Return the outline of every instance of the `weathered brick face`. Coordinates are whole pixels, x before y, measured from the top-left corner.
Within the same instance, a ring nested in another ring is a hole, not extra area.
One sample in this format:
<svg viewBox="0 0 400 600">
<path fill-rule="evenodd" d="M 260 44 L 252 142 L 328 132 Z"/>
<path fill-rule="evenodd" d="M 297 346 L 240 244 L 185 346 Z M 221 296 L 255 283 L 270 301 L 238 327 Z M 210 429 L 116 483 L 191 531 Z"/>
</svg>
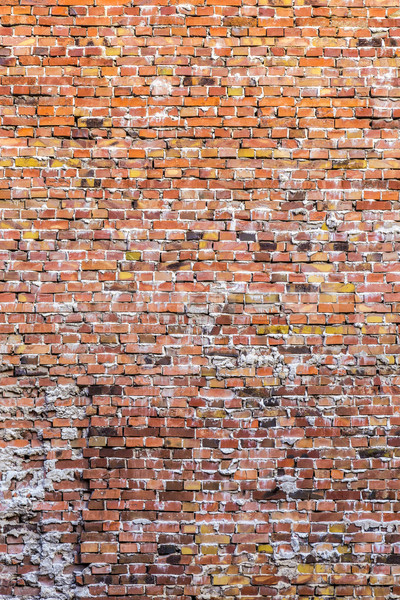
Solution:
<svg viewBox="0 0 400 600">
<path fill-rule="evenodd" d="M 57 600 L 175 599 L 179 600 L 357 598 L 400 598 L 400 410 L 400 262 L 400 90 L 400 8 L 397 0 L 194 0 L 3 0 L 0 7 L 0 297 L 1 401 L 0 470 L 0 597 Z"/>
</svg>

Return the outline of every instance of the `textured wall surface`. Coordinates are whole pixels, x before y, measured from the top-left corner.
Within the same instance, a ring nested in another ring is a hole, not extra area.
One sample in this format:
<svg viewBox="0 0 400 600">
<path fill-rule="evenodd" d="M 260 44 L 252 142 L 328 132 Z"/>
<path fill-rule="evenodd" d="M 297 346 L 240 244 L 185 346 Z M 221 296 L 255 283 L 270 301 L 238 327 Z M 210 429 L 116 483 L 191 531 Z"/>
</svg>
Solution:
<svg viewBox="0 0 400 600">
<path fill-rule="evenodd" d="M 400 318 L 400 6 L 396 0 L 2 0 L 0 7 L 0 335 L 2 399 L 0 405 L 0 599 L 169 600 L 361 598 L 400 598 L 400 347 L 398 329 Z"/>
</svg>

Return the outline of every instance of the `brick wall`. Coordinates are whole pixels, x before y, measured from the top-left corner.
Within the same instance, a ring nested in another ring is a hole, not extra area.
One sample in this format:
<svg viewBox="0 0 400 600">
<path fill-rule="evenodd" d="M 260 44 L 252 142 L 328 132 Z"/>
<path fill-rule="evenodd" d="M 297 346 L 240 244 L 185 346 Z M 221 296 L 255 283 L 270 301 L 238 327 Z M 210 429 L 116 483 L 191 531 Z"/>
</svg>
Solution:
<svg viewBox="0 0 400 600">
<path fill-rule="evenodd" d="M 395 0 L 5 0 L 0 4 L 0 300 L 1 400 L 0 459 L 0 597 L 57 600 L 173 599 L 177 600 L 359 598 L 400 598 L 400 350 L 398 328 L 400 317 L 400 137 L 400 7 Z"/>
</svg>

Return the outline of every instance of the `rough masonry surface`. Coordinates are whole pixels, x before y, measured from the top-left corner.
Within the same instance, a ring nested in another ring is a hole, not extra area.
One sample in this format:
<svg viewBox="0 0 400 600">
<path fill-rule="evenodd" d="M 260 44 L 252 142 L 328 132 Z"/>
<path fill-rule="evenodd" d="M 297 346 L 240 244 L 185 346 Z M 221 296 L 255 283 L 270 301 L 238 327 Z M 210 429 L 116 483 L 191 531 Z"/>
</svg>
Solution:
<svg viewBox="0 0 400 600">
<path fill-rule="evenodd" d="M 389 599 L 400 598 L 400 203 L 400 8 L 398 0 L 1 0 L 0 7 L 0 379 L 0 598 L 35 600 L 211 600 L 237 598 L 244 600 Z"/>
</svg>

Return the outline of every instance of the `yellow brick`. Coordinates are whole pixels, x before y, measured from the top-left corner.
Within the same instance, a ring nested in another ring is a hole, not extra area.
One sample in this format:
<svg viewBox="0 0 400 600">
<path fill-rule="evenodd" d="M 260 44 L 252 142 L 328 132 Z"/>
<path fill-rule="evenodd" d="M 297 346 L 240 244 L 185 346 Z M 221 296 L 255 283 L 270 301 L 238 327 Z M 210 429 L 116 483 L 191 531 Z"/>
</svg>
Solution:
<svg viewBox="0 0 400 600">
<path fill-rule="evenodd" d="M 203 240 L 216 241 L 219 239 L 219 232 L 217 231 L 212 231 L 210 232 L 205 232 L 202 236 L 202 238 Z"/>
<path fill-rule="evenodd" d="M 96 67 L 86 67 L 82 69 L 82 77 L 96 77 L 98 74 L 98 68 Z"/>
<path fill-rule="evenodd" d="M 334 269 L 334 265 L 330 264 L 313 264 L 313 267 L 319 271 L 322 272 L 330 272 Z"/>
<path fill-rule="evenodd" d="M 210 535 L 203 535 L 195 536 L 195 543 L 201 543 L 199 544 L 205 543 L 210 544 L 214 543 L 219 544 L 226 544 L 230 543 L 230 537 L 227 535 L 220 535 L 216 534 L 214 535 L 208 534 Z"/>
<path fill-rule="evenodd" d="M 232 576 L 222 575 L 218 575 L 213 577 L 213 585 L 217 585 L 221 586 L 228 585 L 244 585 L 250 582 L 250 578 L 237 575 Z"/>
<path fill-rule="evenodd" d="M 333 597 L 335 588 L 332 586 L 325 586 L 327 587 L 322 587 L 318 588 L 318 595 L 326 597 L 331 596 Z"/>
<path fill-rule="evenodd" d="M 243 94 L 243 87 L 229 87 L 228 90 L 228 96 L 242 96 Z"/>
<path fill-rule="evenodd" d="M 339 524 L 334 524 L 329 527 L 329 531 L 332 533 L 344 533 L 345 529 L 345 525 L 341 523 L 337 523 Z"/>
<path fill-rule="evenodd" d="M 218 546 L 208 546 L 202 545 L 201 548 L 201 552 L 204 554 L 218 555 Z"/>
<path fill-rule="evenodd" d="M 287 334 L 289 330 L 289 326 L 283 325 L 272 325 L 268 326 L 261 326 L 257 328 L 257 334 L 261 335 L 266 334 Z"/>
<path fill-rule="evenodd" d="M 314 569 L 312 565 L 306 564 L 302 564 L 304 565 L 298 565 L 298 572 L 305 574 L 306 573 L 312 573 Z"/>
<path fill-rule="evenodd" d="M 157 75 L 160 76 L 172 76 L 173 74 L 173 69 L 170 67 L 158 67 L 157 70 Z"/>
<path fill-rule="evenodd" d="M 18 167 L 33 167 L 40 166 L 41 163 L 38 160 L 34 158 L 17 158 L 15 162 L 15 166 Z"/>
<path fill-rule="evenodd" d="M 310 326 L 306 325 L 308 326 L 293 327 L 294 333 L 300 333 L 305 335 L 308 334 L 320 334 L 324 333 L 322 327 L 318 326 Z"/>
<path fill-rule="evenodd" d="M 129 176 L 133 178 L 144 178 L 146 175 L 146 171 L 142 169 L 131 169 L 129 172 Z"/>
<path fill-rule="evenodd" d="M 319 302 L 322 303 L 326 303 L 333 302 L 333 303 L 337 302 L 337 295 L 335 294 L 320 294 L 319 298 Z"/>
<path fill-rule="evenodd" d="M 39 232 L 29 231 L 23 233 L 23 238 L 26 239 L 33 239 L 35 240 L 39 238 Z"/>
<path fill-rule="evenodd" d="M 201 525 L 200 532 L 203 533 L 213 533 L 214 531 L 214 530 L 213 526 L 209 525 Z"/>
<path fill-rule="evenodd" d="M 273 553 L 273 549 L 271 545 L 267 544 L 259 544 L 257 550 L 259 551 L 257 552 Z"/>
<path fill-rule="evenodd" d="M 337 326 L 338 327 L 332 326 L 327 326 L 325 330 L 325 333 L 328 334 L 342 334 L 346 333 L 346 329 L 345 327 Z"/>
<path fill-rule="evenodd" d="M 153 158 L 162 158 L 164 155 L 164 151 L 162 150 L 154 149 L 152 150 L 151 150 L 147 153 L 148 157 Z"/>
<path fill-rule="evenodd" d="M 317 564 L 315 567 L 316 574 L 317 573 L 327 573 L 331 572 L 331 568 L 329 565 L 323 564 Z"/>
<path fill-rule="evenodd" d="M 230 579 L 230 577 L 228 576 L 214 576 L 213 579 L 213 585 L 229 585 Z"/>
<path fill-rule="evenodd" d="M 80 167 L 81 165 L 81 161 L 79 159 L 75 159 L 71 158 L 72 159 L 68 159 L 67 164 L 70 167 Z"/>
<path fill-rule="evenodd" d="M 252 149 L 248 148 L 244 149 L 242 149 L 238 150 L 238 157 L 241 158 L 253 158 L 255 153 L 256 152 Z"/>
<path fill-rule="evenodd" d="M 243 39 L 242 37 L 241 45 L 244 46 L 259 46 L 264 44 L 267 45 L 272 45 L 268 43 L 268 38 L 264 38 L 262 39 L 258 37 L 244 37 Z"/>
<path fill-rule="evenodd" d="M 127 252 L 125 256 L 126 260 L 133 261 L 137 261 L 141 259 L 141 253 L 138 251 L 129 251 L 131 252 Z"/>
</svg>

